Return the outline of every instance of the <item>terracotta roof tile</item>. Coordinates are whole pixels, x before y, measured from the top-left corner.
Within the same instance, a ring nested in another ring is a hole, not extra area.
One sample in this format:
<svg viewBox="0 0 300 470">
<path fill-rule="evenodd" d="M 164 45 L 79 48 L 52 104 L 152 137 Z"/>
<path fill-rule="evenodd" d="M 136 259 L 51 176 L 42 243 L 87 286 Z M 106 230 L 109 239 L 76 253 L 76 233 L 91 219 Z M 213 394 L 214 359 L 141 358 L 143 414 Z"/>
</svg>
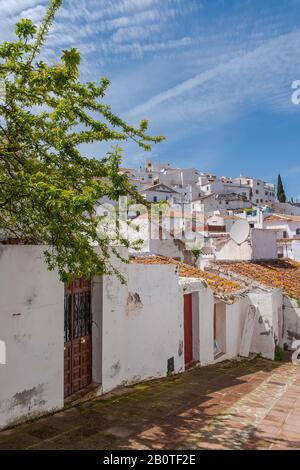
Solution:
<svg viewBox="0 0 300 470">
<path fill-rule="evenodd" d="M 272 221 L 281 222 L 279 221 L 286 222 L 300 222 L 300 216 L 296 216 L 280 214 L 272 214 L 263 219 L 266 221 Z"/>
<path fill-rule="evenodd" d="M 161 256 L 148 256 L 146 257 L 143 256 L 139 257 L 134 257 L 131 261 L 138 264 L 154 265 L 152 264 L 173 264 L 179 268 L 179 277 L 194 278 L 204 280 L 213 291 L 217 295 L 223 297 L 232 297 L 236 295 L 246 289 L 244 284 L 233 281 L 227 279 L 212 273 L 204 271 L 176 260 L 169 258 Z"/>
<path fill-rule="evenodd" d="M 293 238 L 281 238 L 277 239 L 277 243 L 290 243 L 294 241 L 296 241 L 300 242 L 300 237 L 295 237 Z"/>
<path fill-rule="evenodd" d="M 282 259 L 280 260 L 250 262 L 217 262 L 216 265 L 224 269 L 228 272 L 248 278 L 256 282 L 271 288 L 280 288 L 289 296 L 300 301 L 300 263 L 289 259 Z"/>
</svg>

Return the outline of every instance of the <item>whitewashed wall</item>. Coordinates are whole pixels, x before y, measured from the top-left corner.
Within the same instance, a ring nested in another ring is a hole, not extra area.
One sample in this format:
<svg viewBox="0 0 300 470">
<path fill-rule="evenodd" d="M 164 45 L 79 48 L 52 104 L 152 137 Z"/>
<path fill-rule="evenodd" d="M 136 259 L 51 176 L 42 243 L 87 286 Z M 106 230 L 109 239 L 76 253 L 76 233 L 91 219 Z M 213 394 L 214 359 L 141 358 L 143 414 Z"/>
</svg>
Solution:
<svg viewBox="0 0 300 470">
<path fill-rule="evenodd" d="M 283 344 L 290 350 L 294 349 L 293 344 L 295 340 L 300 340 L 300 303 L 294 300 L 289 299 L 288 297 L 284 296 L 283 305 Z"/>
<path fill-rule="evenodd" d="M 254 305 L 257 309 L 256 323 L 255 326 L 251 346 L 251 352 L 257 353 L 261 353 L 264 358 L 274 359 L 276 343 L 281 344 L 282 342 L 282 302 L 283 302 L 281 290 L 275 290 L 268 292 L 258 291 L 249 292 L 248 297 L 252 305 Z"/>
<path fill-rule="evenodd" d="M 276 232 L 271 231 L 266 229 L 252 229 L 251 232 L 252 257 L 252 260 L 273 259 L 277 259 L 277 251 Z"/>
<path fill-rule="evenodd" d="M 226 305 L 226 354 L 228 359 L 234 358 L 238 356 L 240 352 L 240 348 L 243 329 L 246 316 L 249 306 L 249 300 L 246 298 L 240 298 L 238 301 L 232 304 Z"/>
<path fill-rule="evenodd" d="M 57 273 L 48 271 L 43 259 L 43 251 L 46 247 L 34 246 L 0 246 L 0 340 L 4 341 L 6 346 L 6 365 L 0 365 L 0 428 L 15 424 L 20 421 L 63 407 L 64 329 L 64 289 L 63 284 L 59 282 Z"/>
<path fill-rule="evenodd" d="M 268 259 L 277 259 L 277 254 L 276 233 L 269 231 L 271 230 L 253 229 L 251 231 L 250 241 L 247 240 L 239 245 L 231 239 L 226 242 L 215 251 L 216 259 L 219 260 L 235 260 L 244 261 Z"/>
<path fill-rule="evenodd" d="M 136 382 L 153 377 L 160 377 L 167 375 L 167 360 L 174 356 L 175 372 L 183 371 L 183 353 L 182 344 L 183 340 L 182 307 L 179 293 L 177 268 L 172 265 L 141 265 L 133 263 L 127 266 L 128 274 L 128 284 L 122 286 L 117 279 L 110 276 L 103 277 L 102 350 L 102 385 L 104 393 L 126 383 Z"/>
<path fill-rule="evenodd" d="M 296 260 L 296 261 L 300 262 L 300 241 L 292 241 L 292 259 Z"/>
<path fill-rule="evenodd" d="M 212 341 L 210 341 L 208 335 L 212 335 L 214 331 L 210 328 L 213 311 L 213 294 L 210 288 L 206 287 L 199 279 L 180 278 L 179 286 L 180 290 L 181 311 L 184 312 L 184 295 L 192 294 L 192 313 L 193 335 L 193 355 L 194 359 L 202 364 L 207 364 L 211 362 Z"/>
<path fill-rule="evenodd" d="M 216 249 L 215 254 L 217 260 L 239 260 L 246 261 L 252 259 L 252 248 L 250 242 L 246 241 L 240 245 L 234 242 L 231 238 L 228 242 L 226 242 L 221 246 Z"/>
<path fill-rule="evenodd" d="M 283 231 L 287 231 L 287 238 L 292 238 L 296 236 L 297 236 L 297 229 L 300 229 L 300 222 L 289 221 L 279 220 L 264 220 L 263 225 L 265 229 L 277 230 L 277 234 L 278 238 L 283 238 Z"/>
</svg>

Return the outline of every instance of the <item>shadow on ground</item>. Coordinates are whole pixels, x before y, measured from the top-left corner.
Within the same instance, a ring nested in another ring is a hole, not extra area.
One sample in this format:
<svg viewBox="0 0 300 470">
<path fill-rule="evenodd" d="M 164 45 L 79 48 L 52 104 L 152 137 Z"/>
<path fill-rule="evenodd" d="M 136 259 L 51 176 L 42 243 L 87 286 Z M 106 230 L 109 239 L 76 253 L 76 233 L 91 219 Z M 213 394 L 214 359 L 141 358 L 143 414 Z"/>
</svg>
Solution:
<svg viewBox="0 0 300 470">
<path fill-rule="evenodd" d="M 213 366 L 199 367 L 179 375 L 147 382 L 126 388 L 112 395 L 101 397 L 42 419 L 0 433 L 0 449 L 97 449 L 101 450 L 132 449 L 189 449 L 248 448 L 267 448 L 272 445 L 285 447 L 287 442 L 278 437 L 274 430 L 273 435 L 257 435 L 258 418 L 254 416 L 251 423 L 251 414 L 240 401 L 248 396 L 257 401 L 255 410 L 259 410 L 259 399 L 253 398 L 253 394 L 276 374 L 283 372 L 283 388 L 286 374 L 295 367 L 291 364 L 277 363 L 257 358 L 253 360 L 226 362 Z M 288 445 L 300 449 L 300 435 L 298 439 L 290 440 Z"/>
</svg>

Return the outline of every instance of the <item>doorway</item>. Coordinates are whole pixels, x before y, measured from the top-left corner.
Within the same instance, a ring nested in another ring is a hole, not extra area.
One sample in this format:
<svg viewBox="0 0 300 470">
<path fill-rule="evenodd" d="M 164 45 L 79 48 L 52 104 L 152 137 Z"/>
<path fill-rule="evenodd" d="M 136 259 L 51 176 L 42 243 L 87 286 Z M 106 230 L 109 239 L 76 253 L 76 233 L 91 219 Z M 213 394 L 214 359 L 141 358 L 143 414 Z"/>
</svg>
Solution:
<svg viewBox="0 0 300 470">
<path fill-rule="evenodd" d="M 193 354 L 193 326 L 192 303 L 192 294 L 184 295 L 184 353 L 185 369 L 190 368 L 194 361 Z"/>
<path fill-rule="evenodd" d="M 79 278 L 65 285 L 64 312 L 64 396 L 65 398 L 88 386 L 92 380 L 92 339 L 91 330 L 92 324 L 91 301 L 91 282 Z"/>
</svg>

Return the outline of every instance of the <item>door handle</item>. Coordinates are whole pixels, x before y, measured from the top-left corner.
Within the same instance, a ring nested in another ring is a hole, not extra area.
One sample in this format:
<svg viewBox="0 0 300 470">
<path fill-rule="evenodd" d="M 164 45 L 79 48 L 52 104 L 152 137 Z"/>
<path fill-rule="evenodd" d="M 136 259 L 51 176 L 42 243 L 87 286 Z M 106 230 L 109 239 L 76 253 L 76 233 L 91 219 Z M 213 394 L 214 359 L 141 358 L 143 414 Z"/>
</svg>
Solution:
<svg viewBox="0 0 300 470">
<path fill-rule="evenodd" d="M 80 341 L 81 344 L 85 344 L 86 340 L 83 336 Z"/>
</svg>

